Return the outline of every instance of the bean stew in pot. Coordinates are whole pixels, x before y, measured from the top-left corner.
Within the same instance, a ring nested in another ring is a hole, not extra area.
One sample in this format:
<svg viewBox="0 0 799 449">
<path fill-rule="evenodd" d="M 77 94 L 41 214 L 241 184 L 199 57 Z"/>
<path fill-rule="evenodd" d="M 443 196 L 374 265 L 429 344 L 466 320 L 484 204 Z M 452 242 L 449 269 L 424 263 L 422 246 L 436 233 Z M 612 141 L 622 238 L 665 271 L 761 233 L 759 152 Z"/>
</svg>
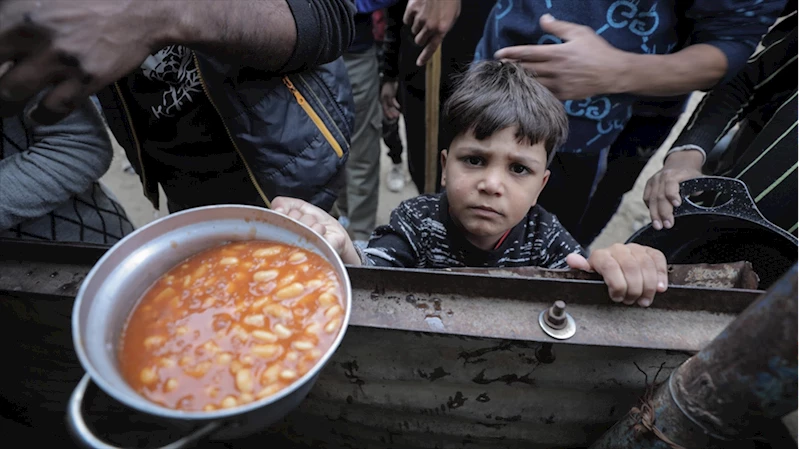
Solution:
<svg viewBox="0 0 799 449">
<path fill-rule="evenodd" d="M 248 241 L 228 244 L 199 253 L 174 267 L 156 281 L 133 310 L 124 329 L 118 356 L 123 376 L 133 389 L 149 400 L 169 408 L 190 411 L 210 411 L 238 406 L 275 394 L 311 370 L 333 343 L 341 327 L 344 316 L 341 285 L 331 265 L 318 254 L 290 245 L 264 241 Z"/>
</svg>

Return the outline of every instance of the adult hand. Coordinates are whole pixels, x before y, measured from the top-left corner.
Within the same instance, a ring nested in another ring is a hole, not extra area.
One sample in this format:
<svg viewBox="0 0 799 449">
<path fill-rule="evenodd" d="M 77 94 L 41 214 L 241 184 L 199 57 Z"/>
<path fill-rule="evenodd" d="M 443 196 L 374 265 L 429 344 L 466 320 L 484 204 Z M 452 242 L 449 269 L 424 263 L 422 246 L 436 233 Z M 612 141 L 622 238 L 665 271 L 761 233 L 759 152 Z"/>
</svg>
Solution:
<svg viewBox="0 0 799 449">
<path fill-rule="evenodd" d="M 9 116 L 19 113 L 32 97 L 41 91 L 49 90 L 32 112 L 30 117 L 41 124 L 51 124 L 66 116 L 84 99 L 138 67 L 151 51 L 158 46 L 164 32 L 175 28 L 175 23 L 169 23 L 159 9 L 163 2 L 157 1 L 117 0 L 111 1 L 83 0 L 50 0 L 46 1 L 0 0 L 0 65 L 13 60 L 13 65 L 0 78 L 0 116 Z"/>
<path fill-rule="evenodd" d="M 652 225 L 656 230 L 669 229 L 674 225 L 673 209 L 681 204 L 680 183 L 686 180 L 703 176 L 701 169 L 703 162 L 703 155 L 698 151 L 687 150 L 673 153 L 665 159 L 663 168 L 652 176 L 647 182 L 643 195 L 643 199 L 649 209 Z"/>
<path fill-rule="evenodd" d="M 594 271 L 602 276 L 608 288 L 609 295 L 614 302 L 622 302 L 627 305 L 637 304 L 645 308 L 652 304 L 655 294 L 665 292 L 667 288 L 668 281 L 667 262 L 664 254 L 656 249 L 635 244 L 615 244 L 608 248 L 593 251 L 588 259 L 578 254 L 570 254 L 566 260 L 568 265 L 572 268 L 587 271 Z"/>
<path fill-rule="evenodd" d="M 584 99 L 595 95 L 624 92 L 625 64 L 628 53 L 617 49 L 609 44 L 589 27 L 555 19 L 548 13 L 539 18 L 542 30 L 562 39 L 565 43 L 546 45 L 527 45 L 508 47 L 499 50 L 494 54 L 495 59 L 519 61 L 527 70 L 536 75 L 539 81 L 561 100 Z"/>
<path fill-rule="evenodd" d="M 345 264 L 360 265 L 361 261 L 348 234 L 338 221 L 321 209 L 307 202 L 300 199 L 285 197 L 276 197 L 271 202 L 272 210 L 296 220 L 306 225 L 318 233 L 329 243 L 342 259 Z"/>
<path fill-rule="evenodd" d="M 383 112 L 385 118 L 393 121 L 399 118 L 400 114 L 400 105 L 397 99 L 398 82 L 394 81 L 383 82 L 381 88 L 380 99 Z"/>
<path fill-rule="evenodd" d="M 417 66 L 424 66 L 434 53 L 454 24 L 460 13 L 461 5 L 461 0 L 409 0 L 404 14 L 403 21 L 406 25 L 410 25 L 417 45 L 424 47 L 416 62 Z"/>
</svg>

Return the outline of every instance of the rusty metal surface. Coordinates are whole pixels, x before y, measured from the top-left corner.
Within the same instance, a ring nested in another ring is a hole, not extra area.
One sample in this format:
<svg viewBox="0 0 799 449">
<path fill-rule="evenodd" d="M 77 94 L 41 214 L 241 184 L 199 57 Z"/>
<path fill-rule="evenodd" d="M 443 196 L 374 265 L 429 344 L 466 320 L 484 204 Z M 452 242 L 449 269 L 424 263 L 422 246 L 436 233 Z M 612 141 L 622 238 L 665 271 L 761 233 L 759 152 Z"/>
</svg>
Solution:
<svg viewBox="0 0 799 449">
<path fill-rule="evenodd" d="M 689 356 L 680 352 L 554 344 L 555 361 L 547 364 L 538 362 L 535 353 L 539 343 L 458 337 L 449 335 L 405 332 L 356 327 L 351 329 L 334 359 L 326 368 L 306 401 L 276 428 L 293 440 L 311 445 L 325 441 L 330 447 L 355 448 L 584 448 L 598 437 L 636 403 L 639 394 L 659 369 L 664 377 Z"/>
<path fill-rule="evenodd" d="M 646 406 L 631 410 L 629 414 L 591 446 L 592 449 L 652 449 L 664 447 L 664 441 L 669 440 L 684 448 L 720 448 L 739 447 L 740 443 L 766 434 L 766 429 L 777 427 L 781 418 L 797 408 L 797 361 L 797 265 L 790 270 L 707 346 L 676 369 L 648 400 Z"/>
<path fill-rule="evenodd" d="M 675 264 L 669 265 L 668 274 L 669 285 L 718 288 L 757 289 L 759 280 L 750 262 L 741 261 L 732 263 L 714 264 L 697 264 L 685 265 Z M 534 267 L 515 267 L 511 268 L 451 268 L 444 271 L 512 277 L 526 277 L 543 279 L 602 280 L 599 275 L 578 270 L 565 269 L 559 270 Z"/>
<path fill-rule="evenodd" d="M 250 439 L 230 443 L 236 448 L 260 447 L 285 439 L 315 447 L 396 448 L 585 448 L 624 415 L 659 369 L 664 377 L 713 337 L 757 296 L 757 291 L 674 287 L 648 310 L 610 303 L 604 285 L 597 281 L 512 278 L 424 271 L 351 268 L 350 273 L 355 294 L 352 323 L 341 346 L 322 373 L 307 400 L 278 426 Z M 34 397 L 48 409 L 32 407 L 27 416 L 39 428 L 63 425 L 64 400 L 83 372 L 70 348 L 72 340 L 55 337 L 55 331 L 68 335 L 68 310 L 78 286 L 102 251 L 95 248 L 50 248 L 50 254 L 24 252 L 18 248 L 13 252 L 0 252 L 0 291 L 10 292 L 14 301 L 0 301 L 7 323 L 24 316 L 24 323 L 5 326 L 7 340 L 25 330 L 25 344 L 18 347 L 14 371 L 13 393 L 23 408 Z M 106 402 L 98 401 L 90 410 L 107 429 L 128 429 L 131 440 L 116 443 L 131 448 L 141 441 L 155 442 L 158 426 Z M 556 299 L 563 299 L 578 323 L 577 335 L 563 344 L 541 334 L 536 315 Z"/>
<path fill-rule="evenodd" d="M 658 295 L 651 308 L 630 307 L 610 302 L 604 283 L 599 281 L 542 279 L 497 276 L 424 270 L 348 267 L 354 295 L 351 325 L 357 326 L 544 342 L 556 342 L 537 325 L 538 314 L 557 300 L 565 301 L 578 331 L 565 343 L 697 351 L 709 342 L 757 296 L 758 292 L 744 289 L 717 289 L 673 286 L 665 293 Z M 85 248 L 67 253 L 63 248 L 51 248 L 50 253 L 0 258 L 0 291 L 72 298 L 101 251 Z M 85 259 L 85 263 L 64 263 L 71 255 Z M 25 256 L 34 260 L 17 260 Z"/>
</svg>

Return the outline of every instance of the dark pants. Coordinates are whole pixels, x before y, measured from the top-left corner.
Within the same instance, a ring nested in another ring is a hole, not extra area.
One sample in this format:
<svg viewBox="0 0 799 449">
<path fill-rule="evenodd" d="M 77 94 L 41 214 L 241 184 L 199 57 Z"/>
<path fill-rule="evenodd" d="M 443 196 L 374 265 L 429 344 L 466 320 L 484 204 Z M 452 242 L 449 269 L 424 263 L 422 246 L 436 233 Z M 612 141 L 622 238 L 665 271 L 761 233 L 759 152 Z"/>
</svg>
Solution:
<svg viewBox="0 0 799 449">
<path fill-rule="evenodd" d="M 548 185 L 544 190 L 538 203 L 557 216 L 561 222 L 580 244 L 586 247 L 597 237 L 618 209 L 624 194 L 631 190 L 642 170 L 652 156 L 664 142 L 679 116 L 652 116 L 634 115 L 609 150 L 607 156 L 561 153 L 557 154 L 550 168 L 552 174 Z M 597 170 L 603 163 L 607 164 L 603 175 L 596 183 Z"/>
</svg>

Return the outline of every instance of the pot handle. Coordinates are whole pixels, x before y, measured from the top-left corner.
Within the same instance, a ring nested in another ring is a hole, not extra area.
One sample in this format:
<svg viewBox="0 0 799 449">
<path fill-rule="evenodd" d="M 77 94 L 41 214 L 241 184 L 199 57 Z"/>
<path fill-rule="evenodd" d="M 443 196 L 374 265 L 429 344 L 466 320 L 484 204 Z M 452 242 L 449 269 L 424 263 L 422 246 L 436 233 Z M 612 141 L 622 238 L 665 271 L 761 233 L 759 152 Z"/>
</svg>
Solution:
<svg viewBox="0 0 799 449">
<path fill-rule="evenodd" d="M 767 222 L 757 208 L 751 196 L 745 183 L 737 179 L 732 178 L 708 176 L 686 180 L 680 183 L 680 194 L 682 198 L 681 204 L 673 210 L 675 218 L 683 216 L 709 212 L 728 215 L 751 220 L 762 224 Z M 707 207 L 696 204 L 690 199 L 691 195 L 702 191 L 713 191 L 729 195 L 730 199 L 724 203 L 713 207 Z"/>
<path fill-rule="evenodd" d="M 86 447 L 98 449 L 121 449 L 104 442 L 94 435 L 85 422 L 83 416 L 82 408 L 84 396 L 90 382 L 91 378 L 89 374 L 85 374 L 74 390 L 69 401 L 67 413 L 67 425 L 70 431 L 76 439 Z M 187 447 L 191 444 L 203 438 L 220 427 L 221 423 L 218 421 L 213 421 L 198 429 L 192 433 L 172 443 L 161 447 L 160 449 L 179 449 Z"/>
</svg>

